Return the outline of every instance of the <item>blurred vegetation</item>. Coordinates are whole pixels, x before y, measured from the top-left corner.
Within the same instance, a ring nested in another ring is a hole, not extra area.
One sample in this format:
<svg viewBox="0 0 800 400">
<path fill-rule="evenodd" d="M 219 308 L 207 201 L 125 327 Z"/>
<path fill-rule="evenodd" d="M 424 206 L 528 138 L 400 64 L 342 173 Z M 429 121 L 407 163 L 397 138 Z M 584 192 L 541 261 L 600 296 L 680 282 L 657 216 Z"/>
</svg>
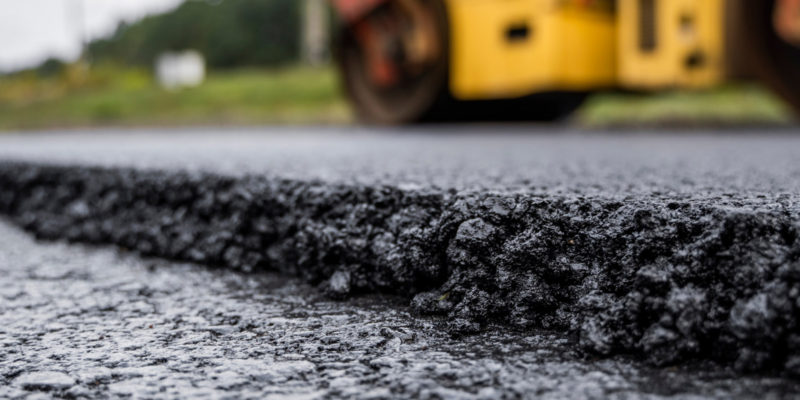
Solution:
<svg viewBox="0 0 800 400">
<path fill-rule="evenodd" d="M 344 123 L 352 121 L 352 115 L 341 93 L 335 72 L 332 67 L 318 68 L 291 66 L 270 69 L 258 68 L 212 71 L 206 82 L 199 87 L 172 91 L 161 88 L 146 68 L 123 68 L 108 64 L 95 65 L 91 69 L 81 64 L 61 65 L 44 63 L 41 68 L 0 78 L 0 130 L 103 126 L 249 125 L 276 123 Z M 573 119 L 578 125 L 592 127 L 625 126 L 696 126 L 786 124 L 792 122 L 792 114 L 784 104 L 765 89 L 753 84 L 738 84 L 700 92 L 679 91 L 653 95 L 635 94 L 602 94 L 594 96 Z"/>
<path fill-rule="evenodd" d="M 761 86 L 754 83 L 739 83 L 702 91 L 676 91 L 653 94 L 629 94 L 613 93 L 596 95 L 587 102 L 577 117 L 580 124 L 587 126 L 648 126 L 677 127 L 708 126 L 785 125 L 793 122 L 793 114 L 783 101 Z"/>
<path fill-rule="evenodd" d="M 122 24 L 110 38 L 93 41 L 88 50 L 90 60 L 101 62 L 112 62 L 133 66 L 151 67 L 157 56 L 166 51 L 197 50 L 206 56 L 207 65 L 213 69 L 238 67 L 273 66 L 292 63 L 298 60 L 300 52 L 300 8 L 303 2 L 294 0 L 189 0 L 171 12 L 148 17 L 129 25 Z"/>
<path fill-rule="evenodd" d="M 109 65 L 94 66 L 90 70 L 79 64 L 65 67 L 60 73 L 44 78 L 34 70 L 0 78 L 0 130 L 100 126 L 153 126 L 254 124 L 277 123 L 323 123 L 346 122 L 350 120 L 350 114 L 340 94 L 335 72 L 329 68 L 291 67 L 272 69 L 251 69 L 211 72 L 206 82 L 199 87 L 173 91 L 162 89 L 145 68 L 120 68 Z"/>
</svg>

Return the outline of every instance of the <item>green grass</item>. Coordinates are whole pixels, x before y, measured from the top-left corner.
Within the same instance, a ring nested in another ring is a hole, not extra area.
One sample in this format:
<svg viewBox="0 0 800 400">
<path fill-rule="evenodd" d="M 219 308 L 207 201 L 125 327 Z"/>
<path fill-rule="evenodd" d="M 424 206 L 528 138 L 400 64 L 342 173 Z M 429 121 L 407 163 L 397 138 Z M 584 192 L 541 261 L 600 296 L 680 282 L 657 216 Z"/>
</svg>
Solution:
<svg viewBox="0 0 800 400">
<path fill-rule="evenodd" d="M 211 73 L 204 84 L 196 88 L 172 91 L 160 88 L 146 71 L 103 66 L 94 68 L 89 72 L 73 66 L 59 76 L 41 79 L 30 73 L 0 77 L 0 130 L 13 130 L 105 126 L 249 125 L 303 123 L 308 124 L 347 123 L 352 121 L 352 115 L 341 93 L 335 73 L 331 67 L 319 68 L 295 67 L 277 70 L 241 70 Z M 758 85 L 739 84 L 698 92 L 673 91 L 654 95 L 609 93 L 593 96 L 574 118 L 574 123 L 586 127 L 632 126 L 789 124 L 793 115 L 782 102 Z"/>
<path fill-rule="evenodd" d="M 762 87 L 754 84 L 731 84 L 718 88 L 701 91 L 673 91 L 650 95 L 640 94 L 599 94 L 590 99 L 576 117 L 581 125 L 594 127 L 615 126 L 690 126 L 713 125 L 781 125 L 793 123 L 793 114 L 782 101 Z"/>
<path fill-rule="evenodd" d="M 63 76 L 41 80 L 28 75 L 11 78 L 0 78 L 0 129 L 37 129 L 63 127 L 111 126 L 241 125 L 275 123 L 342 123 L 350 120 L 350 113 L 340 93 L 335 74 L 331 69 L 293 68 L 281 70 L 245 70 L 212 73 L 204 84 L 199 87 L 174 91 L 163 90 L 143 71 L 106 69 L 92 70 L 86 77 L 78 79 Z"/>
</svg>

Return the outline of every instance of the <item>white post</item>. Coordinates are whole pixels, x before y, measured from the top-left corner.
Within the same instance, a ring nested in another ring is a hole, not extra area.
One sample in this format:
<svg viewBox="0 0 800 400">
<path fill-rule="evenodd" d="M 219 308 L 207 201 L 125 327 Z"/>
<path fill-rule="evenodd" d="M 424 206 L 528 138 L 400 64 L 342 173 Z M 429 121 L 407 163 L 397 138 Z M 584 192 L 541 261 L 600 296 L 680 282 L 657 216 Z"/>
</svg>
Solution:
<svg viewBox="0 0 800 400">
<path fill-rule="evenodd" d="M 303 10 L 301 10 L 303 20 L 302 25 L 303 33 L 302 37 L 303 51 L 302 57 L 305 62 L 311 65 L 319 65 L 325 63 L 328 59 L 329 54 L 328 47 L 329 20 L 327 10 L 327 4 L 326 0 L 304 0 Z"/>
<path fill-rule="evenodd" d="M 68 15 L 69 23 L 80 42 L 80 58 L 83 62 L 87 54 L 87 39 L 85 29 L 85 15 L 84 0 L 73 0 L 69 3 L 70 7 L 67 11 Z"/>
</svg>

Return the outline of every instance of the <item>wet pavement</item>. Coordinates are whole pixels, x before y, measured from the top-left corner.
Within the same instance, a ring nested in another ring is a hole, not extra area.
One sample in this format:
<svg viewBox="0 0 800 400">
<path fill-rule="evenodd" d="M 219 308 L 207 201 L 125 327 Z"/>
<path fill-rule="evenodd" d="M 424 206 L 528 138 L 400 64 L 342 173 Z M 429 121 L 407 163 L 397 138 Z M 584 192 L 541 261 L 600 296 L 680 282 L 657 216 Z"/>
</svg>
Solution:
<svg viewBox="0 0 800 400">
<path fill-rule="evenodd" d="M 0 398 L 282 398 L 305 399 L 330 398 L 548 398 L 557 399 L 618 398 L 794 398 L 800 391 L 798 382 L 771 377 L 745 377 L 707 365 L 676 368 L 653 368 L 622 358 L 595 360 L 578 356 L 567 347 L 567 337 L 545 332 L 517 332 L 498 327 L 471 337 L 454 340 L 440 330 L 435 319 L 415 317 L 397 298 L 368 296 L 341 302 L 331 301 L 300 281 L 265 273 L 243 274 L 227 270 L 141 258 L 112 249 L 53 243 L 36 243 L 26 234 L 2 222 L 0 232 Z"/>
<path fill-rule="evenodd" d="M 604 195 L 700 194 L 794 193 L 800 190 L 800 164 L 796 161 L 800 142 L 799 128 L 728 131 L 584 131 L 555 127 L 479 125 L 385 129 L 349 127 L 129 130 L 93 130 L 11 133 L 0 134 L 0 160 L 34 160 L 45 163 L 211 172 L 231 176 L 257 175 L 274 178 L 349 184 L 390 185 L 409 189 L 434 187 L 459 190 L 492 190 L 506 192 L 589 194 Z"/>
<path fill-rule="evenodd" d="M 190 387 L 212 397 L 281 395 L 351 397 L 515 397 L 589 398 L 694 395 L 702 397 L 794 397 L 800 368 L 800 137 L 791 130 L 776 132 L 743 131 L 721 135 L 711 132 L 550 132 L 539 128 L 486 126 L 474 128 L 429 127 L 404 131 L 327 128 L 177 131 L 58 132 L 0 136 L 0 214 L 42 239 L 113 245 L 132 254 L 28 242 L 29 253 L 9 253 L 9 276 L 25 277 L 1 281 L 11 300 L 25 299 L 29 288 L 40 300 L 20 306 L 34 311 L 2 313 L 35 338 L 49 338 L 29 364 L 3 371 L 9 396 L 39 389 L 66 396 L 125 395 L 110 390 L 119 386 L 147 397 L 174 397 Z M 78 330 L 110 326 L 121 344 L 95 343 L 106 358 L 127 354 L 128 341 L 140 340 L 120 366 L 90 359 L 104 368 L 150 368 L 150 373 L 104 375 L 91 385 L 78 374 L 83 354 L 83 337 L 58 335 L 43 328 L 53 316 L 69 319 Z M 133 254 L 197 263 L 206 267 L 138 259 Z M 136 282 L 131 290 L 112 290 L 114 278 Z M 5 226 L 11 244 L 27 238 Z M 60 358 L 73 361 L 73 366 L 43 367 Z M 150 347 L 173 357 L 156 358 Z M 38 255 L 62 253 L 51 261 Z M 9 347 L 28 345 L 14 339 Z M 166 334 L 169 327 L 185 333 Z"/>
</svg>

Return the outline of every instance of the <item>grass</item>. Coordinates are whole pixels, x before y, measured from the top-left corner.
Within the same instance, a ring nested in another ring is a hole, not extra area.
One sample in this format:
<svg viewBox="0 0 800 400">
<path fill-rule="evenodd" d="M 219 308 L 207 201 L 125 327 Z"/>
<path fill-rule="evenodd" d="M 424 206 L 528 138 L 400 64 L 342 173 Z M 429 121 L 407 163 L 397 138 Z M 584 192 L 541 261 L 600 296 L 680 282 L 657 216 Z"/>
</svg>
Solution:
<svg viewBox="0 0 800 400">
<path fill-rule="evenodd" d="M 785 125 L 793 122 L 793 115 L 789 108 L 777 97 L 758 84 L 729 84 L 715 89 L 699 91 L 672 91 L 652 95 L 638 94 L 599 94 L 590 99 L 578 114 L 577 119 L 580 124 L 587 126 L 645 126 L 762 125 Z"/>
<path fill-rule="evenodd" d="M 28 75 L 0 78 L 0 129 L 36 129 L 64 127 L 112 126 L 242 125 L 274 123 L 337 123 L 350 121 L 350 113 L 340 94 L 335 73 L 331 69 L 291 68 L 280 70 L 245 70 L 212 73 L 204 84 L 198 87 L 174 91 L 161 89 L 145 71 L 99 68 L 80 78 L 75 78 L 76 73 L 66 73 L 58 77 L 41 79 Z"/>
<path fill-rule="evenodd" d="M 352 121 L 352 115 L 342 95 L 333 68 L 292 67 L 278 70 L 241 70 L 226 72 L 212 72 L 204 84 L 195 88 L 173 91 L 160 88 L 146 71 L 105 66 L 95 67 L 89 73 L 73 65 L 57 77 L 40 78 L 29 72 L 0 78 L 0 130 L 17 130 L 73 127 L 118 126 L 251 125 L 305 123 L 309 124 L 346 123 Z M 758 85 L 739 84 L 698 92 L 675 91 L 654 95 L 612 93 L 596 95 L 577 114 L 574 120 L 578 125 L 593 127 L 629 125 L 636 126 L 789 124 L 793 115 L 782 102 Z"/>
</svg>

